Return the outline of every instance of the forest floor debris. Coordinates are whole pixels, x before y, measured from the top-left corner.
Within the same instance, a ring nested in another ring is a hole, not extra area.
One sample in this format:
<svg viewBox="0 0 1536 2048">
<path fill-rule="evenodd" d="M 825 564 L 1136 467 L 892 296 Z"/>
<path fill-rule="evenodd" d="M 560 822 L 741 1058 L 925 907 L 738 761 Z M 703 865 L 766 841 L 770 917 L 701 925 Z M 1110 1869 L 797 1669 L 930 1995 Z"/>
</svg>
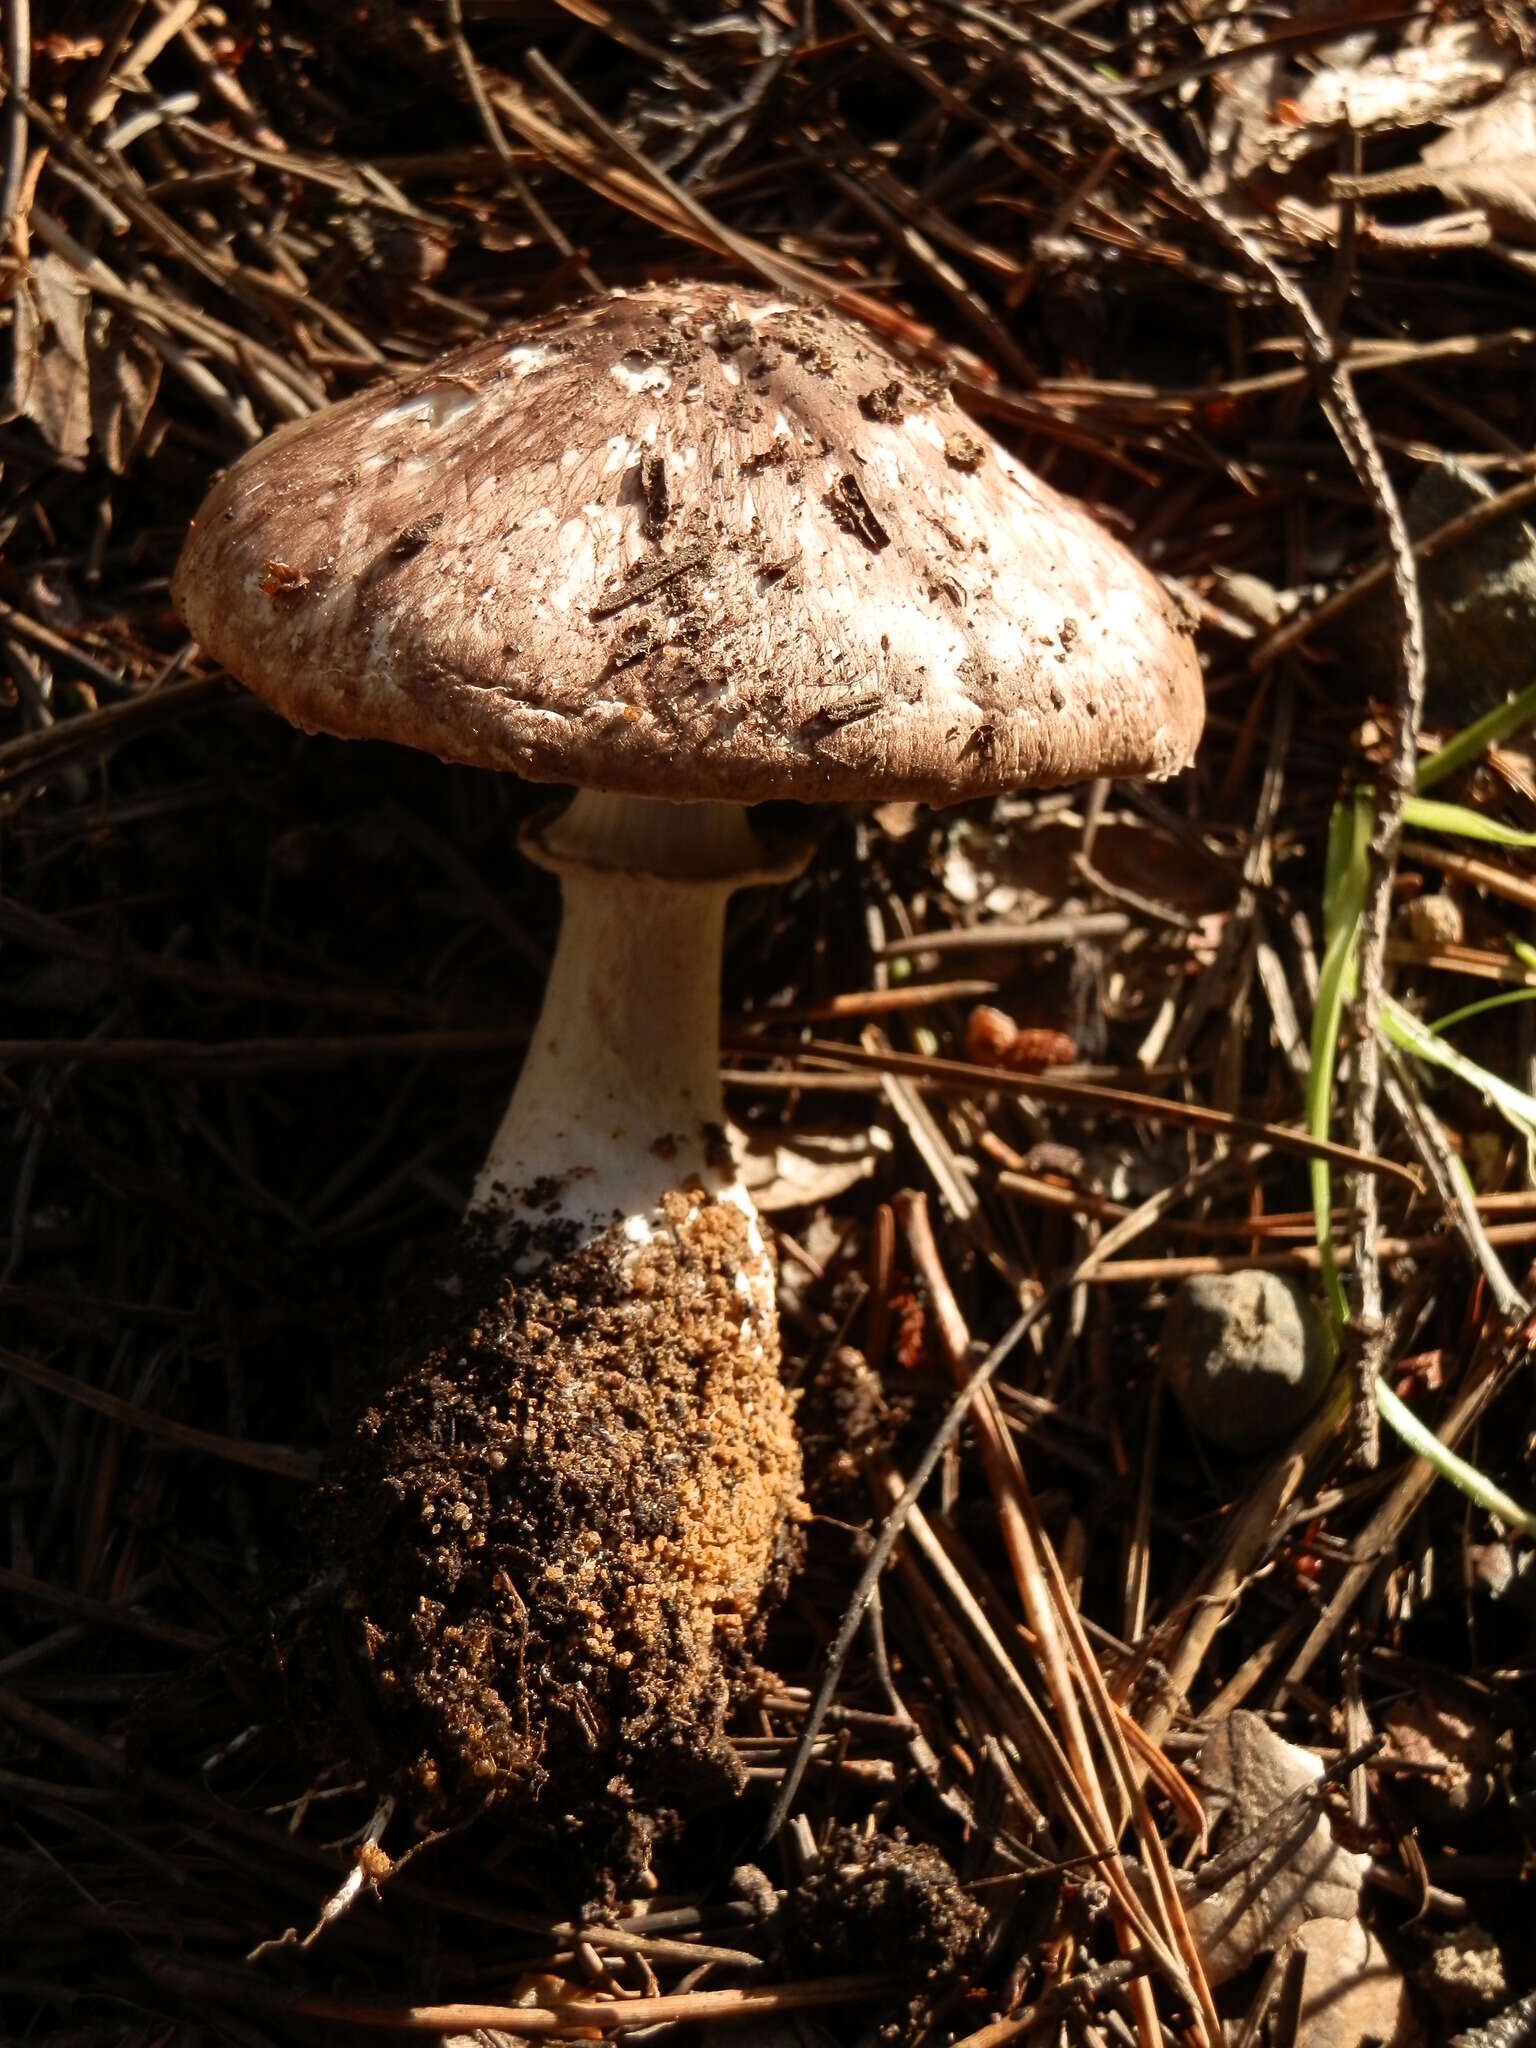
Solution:
<svg viewBox="0 0 1536 2048">
<path fill-rule="evenodd" d="M 923 2044 L 1130 2040 L 1515 2040 L 1529 2019 L 1536 1638 L 1529 1536 L 1441 1482 L 1386 1429 L 1376 1466 L 1355 1459 L 1343 1387 L 1265 1456 L 1214 1451 L 1166 1395 L 1157 1332 L 1181 1276 L 1251 1270 L 1351 1284 L 1358 1419 L 1391 1402 L 1529 1507 L 1536 1116 L 1536 765 L 1526 704 L 1439 755 L 1484 701 L 1535 680 L 1497 643 L 1473 664 L 1460 604 L 1487 605 L 1494 553 L 1522 592 L 1536 475 L 1531 22 L 1515 0 L 1334 11 L 830 0 L 816 7 L 199 4 L 6 8 L 0 301 L 9 361 L 0 437 L 0 1177 L 0 1929 L 0 2026 L 57 2042 L 353 2039 L 359 2028 L 577 2038 L 638 2027 L 859 2039 L 876 1987 L 857 1952 L 786 1954 L 780 1915 L 816 1856 L 898 1832 L 986 1918 L 979 1944 L 911 2008 Z M 828 820 L 807 877 L 739 902 L 726 966 L 729 1102 L 772 1176 L 785 1343 L 817 1518 L 727 1735 L 745 1790 L 709 1801 L 595 1919 L 487 1819 L 435 1837 L 350 1768 L 309 1769 L 265 1713 L 255 1663 L 274 1590 L 303 1580 L 303 1501 L 344 1418 L 337 1377 L 397 1263 L 458 1213 L 536 1006 L 556 917 L 552 884 L 506 873 L 504 846 L 535 793 L 389 750 L 302 740 L 229 687 L 178 626 L 167 579 L 210 474 L 282 422 L 585 290 L 697 273 L 831 297 L 1132 544 L 1199 625 L 1210 715 L 1199 767 L 1177 783 Z M 1184 1768 L 1250 1724 L 1309 1766 L 1307 1808 L 1351 1882 L 1210 1994 L 1185 1909 L 1218 1857 Z M 1331 942 L 1328 827 L 1367 788 L 1388 800 L 1358 954 L 1368 1002 L 1397 1025 L 1381 1075 Z M 932 1466 L 820 1703 L 826 1659 L 907 1480 Z M 1308 1102 L 1316 1014 L 1340 1000 L 1337 1061 Z M 1429 631 L 1423 714 L 1415 682 L 1415 580 Z"/>
</svg>

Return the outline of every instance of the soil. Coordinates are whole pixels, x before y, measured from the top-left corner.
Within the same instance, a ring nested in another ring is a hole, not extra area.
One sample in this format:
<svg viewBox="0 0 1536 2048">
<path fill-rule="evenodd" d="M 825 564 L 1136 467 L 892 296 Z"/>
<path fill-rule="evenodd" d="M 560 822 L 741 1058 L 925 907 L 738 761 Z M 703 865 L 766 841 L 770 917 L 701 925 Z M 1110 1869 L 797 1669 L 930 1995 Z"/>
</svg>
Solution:
<svg viewBox="0 0 1536 2048">
<path fill-rule="evenodd" d="M 786 1900 L 786 1940 L 793 1962 L 812 1972 L 830 1974 L 859 1970 L 888 1975 L 894 1988 L 913 1994 L 936 1988 L 977 1954 L 987 1922 L 985 1911 L 962 1886 L 945 1858 L 934 1847 L 908 1840 L 904 1832 L 864 1834 L 847 1827 L 836 1831 L 823 1848 L 821 1866 L 801 1879 Z"/>
<path fill-rule="evenodd" d="M 652 1832 L 678 1804 L 737 1784 L 741 1770 L 721 1733 L 733 1684 L 797 1557 L 800 1464 L 772 1319 L 743 1313 L 753 1256 L 745 1217 L 729 1203 L 677 1194 L 651 1242 L 637 1247 L 618 1224 L 594 1242 L 560 1251 L 530 1278 L 509 1278 L 531 1251 L 481 1229 L 425 1293 L 436 1301 L 353 1427 L 317 1503 L 318 1531 L 333 1593 L 284 1653 L 296 1696 L 323 1697 L 322 1653 L 335 1693 L 358 1706 L 375 1756 L 405 1761 L 392 1775 L 423 1826 L 453 1825 L 514 1794 L 535 1823 L 627 1815 Z"/>
<path fill-rule="evenodd" d="M 893 1404 L 882 1381 L 855 1347 L 844 1345 L 834 1347 L 810 1374 L 796 1418 L 803 1456 L 805 1495 L 816 1513 L 855 1521 L 867 1510 L 868 1486 L 865 1474 L 869 1459 L 890 1453 L 909 1405 L 899 1399 Z"/>
</svg>

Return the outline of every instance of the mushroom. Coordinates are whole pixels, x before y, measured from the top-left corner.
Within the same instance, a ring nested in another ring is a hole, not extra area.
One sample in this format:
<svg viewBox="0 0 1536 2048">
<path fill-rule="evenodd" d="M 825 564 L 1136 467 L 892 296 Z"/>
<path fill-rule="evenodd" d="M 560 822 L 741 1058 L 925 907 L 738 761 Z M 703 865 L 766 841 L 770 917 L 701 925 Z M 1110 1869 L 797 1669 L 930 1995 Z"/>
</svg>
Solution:
<svg viewBox="0 0 1536 2048">
<path fill-rule="evenodd" d="M 800 1465 L 779 1364 L 773 1264 L 736 1165 L 717 1074 L 722 919 L 732 890 L 794 872 L 804 855 L 764 840 L 746 807 L 768 800 L 960 799 L 1110 775 L 1167 776 L 1190 761 L 1203 716 L 1198 664 L 1179 617 L 1155 580 L 1096 524 L 963 418 L 947 396 L 852 322 L 825 308 L 724 284 L 683 283 L 618 293 L 475 345 L 279 432 L 234 465 L 201 508 L 175 576 L 175 600 L 201 644 L 296 725 L 578 787 L 569 806 L 524 828 L 523 851 L 561 876 L 564 921 L 540 1017 L 512 1100 L 473 1189 L 448 1333 L 414 1351 L 365 1415 L 335 1495 L 354 1634 L 383 1704 L 402 1718 L 418 1791 L 452 1810 L 553 1773 L 563 1800 L 718 1758 L 729 1675 L 793 1549 Z"/>
</svg>

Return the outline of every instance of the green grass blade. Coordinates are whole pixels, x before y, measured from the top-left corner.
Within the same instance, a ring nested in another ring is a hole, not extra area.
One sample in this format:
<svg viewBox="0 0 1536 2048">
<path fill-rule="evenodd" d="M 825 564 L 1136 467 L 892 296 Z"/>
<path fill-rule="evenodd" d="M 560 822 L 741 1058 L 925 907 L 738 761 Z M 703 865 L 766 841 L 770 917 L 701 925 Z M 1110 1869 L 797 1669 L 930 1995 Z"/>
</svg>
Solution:
<svg viewBox="0 0 1536 2048">
<path fill-rule="evenodd" d="M 1342 1013 L 1355 988 L 1359 929 L 1367 886 L 1375 791 L 1361 787 L 1350 805 L 1336 804 L 1330 822 L 1323 895 L 1325 948 L 1311 1038 L 1306 1108 L 1307 1130 L 1319 1140 L 1329 1137 Z M 1529 1141 L 1536 1140 L 1536 1098 L 1478 1065 L 1436 1034 L 1461 1020 L 1512 1001 L 1536 999 L 1536 990 L 1513 990 L 1482 1000 L 1428 1027 L 1392 998 L 1385 998 L 1378 1029 L 1404 1051 L 1448 1071 L 1481 1092 Z M 1373 1392 L 1380 1417 L 1418 1457 L 1507 1527 L 1536 1537 L 1536 1518 L 1440 1441 L 1378 1375 Z M 1535 687 L 1456 738 L 1420 770 L 1420 789 L 1446 776 L 1536 712 Z M 1404 822 L 1414 827 L 1509 846 L 1536 846 L 1536 836 L 1503 828 L 1464 807 L 1414 797 L 1405 805 Z M 1327 1161 L 1310 1161 L 1316 1233 L 1335 1345 L 1348 1323 L 1348 1304 L 1333 1252 L 1331 1223 L 1332 1175 Z"/>
<path fill-rule="evenodd" d="M 1482 1014 L 1514 1004 L 1536 1000 L 1536 988 L 1518 988 L 1503 991 L 1496 995 L 1479 1000 L 1448 1013 L 1428 1026 L 1429 1030 L 1438 1035 Z"/>
<path fill-rule="evenodd" d="M 1476 1090 L 1527 1138 L 1536 1138 L 1536 1098 L 1469 1058 L 1389 996 L 1382 1007 L 1381 1028 L 1390 1041 L 1415 1057 L 1446 1070 Z"/>
<path fill-rule="evenodd" d="M 1415 1454 L 1428 1461 L 1439 1475 L 1449 1481 L 1505 1525 L 1528 1536 L 1536 1536 L 1536 1516 L 1521 1507 L 1479 1471 L 1442 1443 L 1398 1396 L 1382 1376 L 1376 1382 L 1376 1404 L 1383 1419 Z"/>
<path fill-rule="evenodd" d="M 1404 802 L 1403 819 L 1405 825 L 1416 829 L 1514 849 L 1536 848 L 1536 833 L 1524 832 L 1504 825 L 1464 806 L 1418 797 L 1410 797 Z"/>
<path fill-rule="evenodd" d="M 1497 707 L 1453 736 L 1443 747 L 1420 763 L 1416 778 L 1416 788 L 1422 793 L 1450 775 L 1474 762 L 1485 750 L 1536 717 L 1536 682 L 1506 703 Z"/>
<path fill-rule="evenodd" d="M 1358 929 L 1367 886 L 1369 841 L 1373 815 L 1371 793 L 1358 790 L 1351 805 L 1336 805 L 1330 823 L 1324 894 L 1325 949 L 1312 1028 L 1306 1102 L 1307 1128 L 1312 1136 L 1326 1140 L 1330 1132 L 1337 1053 L 1344 1009 L 1354 991 Z M 1315 1159 L 1309 1163 L 1316 1229 L 1326 1295 L 1337 1333 L 1347 1321 L 1347 1300 L 1334 1256 L 1331 1225 L 1332 1177 L 1328 1161 Z"/>
</svg>

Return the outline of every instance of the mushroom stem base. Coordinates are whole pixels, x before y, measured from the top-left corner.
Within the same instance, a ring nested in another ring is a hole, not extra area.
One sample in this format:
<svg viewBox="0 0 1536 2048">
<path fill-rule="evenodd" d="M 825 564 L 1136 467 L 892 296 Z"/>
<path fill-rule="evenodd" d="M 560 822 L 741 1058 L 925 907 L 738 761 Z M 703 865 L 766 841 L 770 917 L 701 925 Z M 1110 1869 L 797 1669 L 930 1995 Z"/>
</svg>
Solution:
<svg viewBox="0 0 1536 2048">
<path fill-rule="evenodd" d="M 495 1238 L 472 1225 L 427 1306 L 429 1339 L 412 1347 L 360 1420 L 322 1504 L 345 1588 L 343 1628 L 371 1681 L 380 1751 L 397 1758 L 417 1814 L 437 1826 L 469 1818 L 487 1802 L 514 1793 L 524 1823 L 569 1830 L 569 1817 L 689 1808 L 740 1780 L 722 1730 L 731 1689 L 796 1558 L 800 1463 L 772 1320 L 744 1315 L 740 1276 L 753 1264 L 753 1227 L 735 1204 L 672 1196 L 664 1229 L 641 1247 L 619 1226 L 515 1279 Z"/>
</svg>

